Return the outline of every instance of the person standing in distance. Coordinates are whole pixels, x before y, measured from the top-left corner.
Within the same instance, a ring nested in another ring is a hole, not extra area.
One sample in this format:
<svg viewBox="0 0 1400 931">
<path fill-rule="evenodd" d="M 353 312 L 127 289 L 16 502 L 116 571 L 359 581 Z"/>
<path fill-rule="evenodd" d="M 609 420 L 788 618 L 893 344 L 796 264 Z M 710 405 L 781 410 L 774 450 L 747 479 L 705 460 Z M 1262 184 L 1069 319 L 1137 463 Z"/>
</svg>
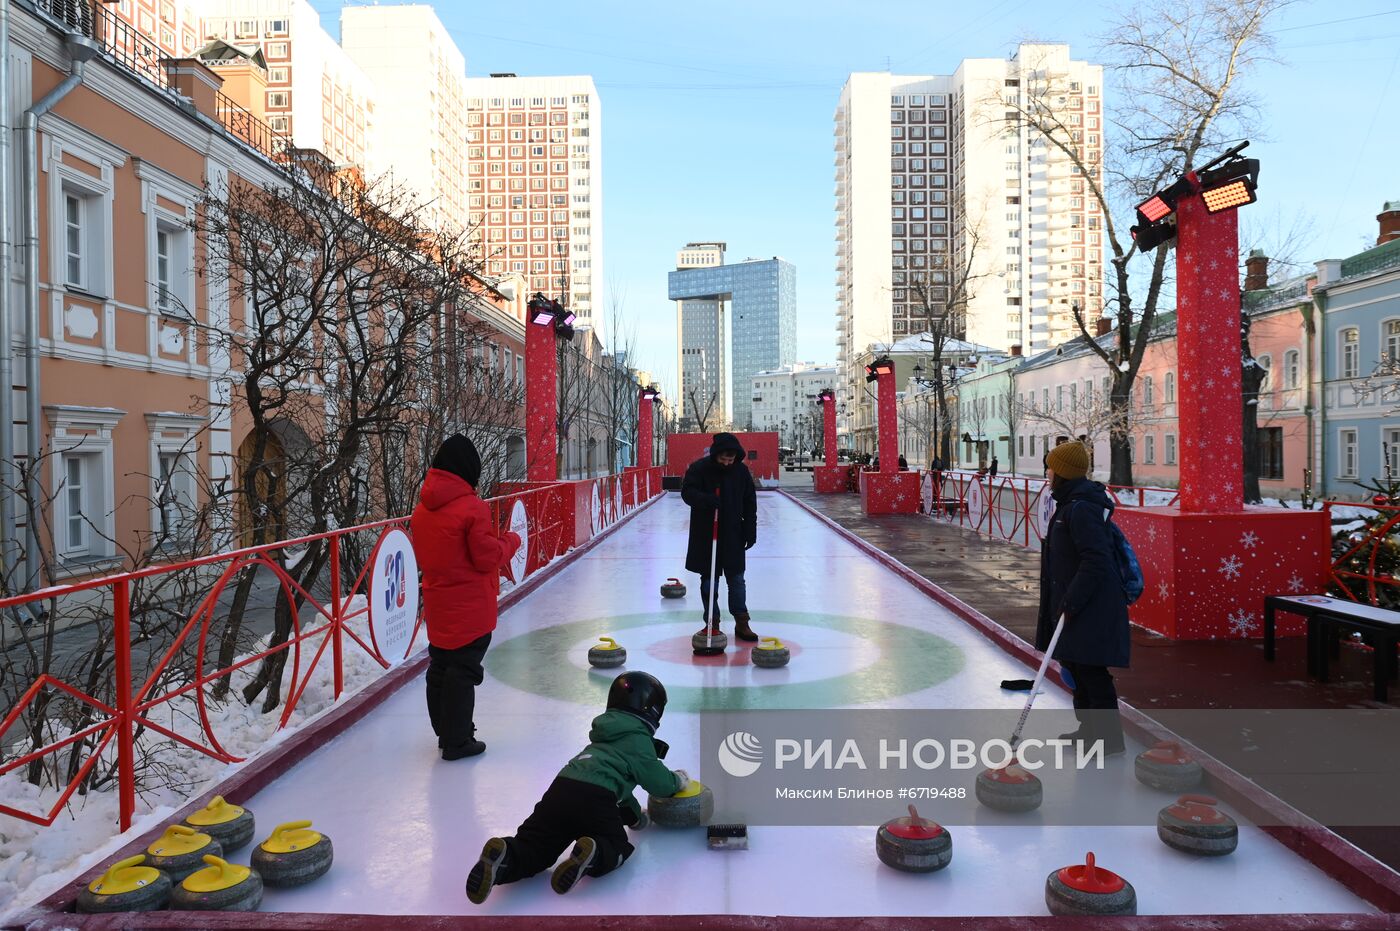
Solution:
<svg viewBox="0 0 1400 931">
<path fill-rule="evenodd" d="M 715 571 L 726 579 L 729 610 L 735 621 L 735 635 L 740 641 L 755 642 L 760 638 L 751 629 L 746 599 L 745 554 L 756 543 L 756 490 L 753 478 L 744 460 L 744 451 L 737 437 L 727 432 L 714 436 L 708 455 L 697 460 L 688 467 L 682 483 L 682 498 L 692 511 L 685 568 L 700 575 L 705 627 L 699 633 L 720 633 L 718 606 L 710 618 L 710 584 L 717 581 L 710 578 L 714 520 L 717 509 L 719 514 L 719 531 Z"/>
</svg>

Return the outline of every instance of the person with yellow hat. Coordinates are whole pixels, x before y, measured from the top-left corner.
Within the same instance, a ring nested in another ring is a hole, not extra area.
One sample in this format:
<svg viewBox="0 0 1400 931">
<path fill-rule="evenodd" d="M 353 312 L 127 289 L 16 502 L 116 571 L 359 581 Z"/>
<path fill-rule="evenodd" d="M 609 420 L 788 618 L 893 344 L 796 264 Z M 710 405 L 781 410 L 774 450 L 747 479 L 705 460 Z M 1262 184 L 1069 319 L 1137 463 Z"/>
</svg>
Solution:
<svg viewBox="0 0 1400 931">
<path fill-rule="evenodd" d="M 1040 581 L 1041 595 L 1036 642 L 1037 650 L 1047 650 L 1059 617 L 1064 615 L 1064 628 L 1052 657 L 1072 675 L 1075 709 L 1080 729 L 1063 737 L 1076 741 L 1104 741 L 1106 754 L 1121 753 L 1124 748 L 1116 689 L 1109 667 L 1128 667 L 1130 650 L 1128 603 L 1121 581 L 1109 522 L 1115 505 L 1102 484 L 1088 478 L 1091 466 L 1089 450 L 1078 440 L 1058 444 L 1046 456 L 1051 491 L 1056 507 L 1042 545 Z"/>
</svg>

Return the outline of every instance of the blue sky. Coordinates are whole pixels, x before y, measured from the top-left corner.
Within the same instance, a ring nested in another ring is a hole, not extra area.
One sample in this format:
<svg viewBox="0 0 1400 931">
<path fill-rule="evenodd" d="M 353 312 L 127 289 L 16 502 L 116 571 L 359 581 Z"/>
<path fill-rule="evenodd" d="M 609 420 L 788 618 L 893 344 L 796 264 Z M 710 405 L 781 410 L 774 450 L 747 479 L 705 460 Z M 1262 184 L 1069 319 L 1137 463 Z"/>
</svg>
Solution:
<svg viewBox="0 0 1400 931">
<path fill-rule="evenodd" d="M 523 0 L 503 6 L 450 1 L 433 4 L 466 56 L 468 73 L 591 74 L 603 101 L 605 261 L 607 284 L 637 333 L 636 365 L 653 370 L 674 397 L 675 312 L 666 298 L 666 274 L 685 241 L 719 239 L 729 243 L 729 258 L 781 255 L 798 266 L 799 359 L 830 362 L 835 356 L 832 113 L 850 71 L 949 74 L 964 57 L 1006 57 L 1020 39 L 1068 42 L 1075 57 L 1094 59 L 1097 39 L 1116 4 L 1057 0 L 987 0 L 980 4 L 939 0 L 747 0 L 713 0 L 704 4 Z M 1248 153 L 1262 160 L 1260 203 L 1246 209 L 1245 226 L 1268 240 L 1276 229 L 1299 225 L 1306 233 L 1302 259 L 1349 256 L 1375 240 L 1375 215 L 1386 200 L 1399 200 L 1400 0 L 1297 2 L 1274 21 L 1283 65 L 1267 65 L 1250 78 L 1266 97 L 1262 128 Z M 339 34 L 337 0 L 312 0 L 332 34 Z"/>
</svg>

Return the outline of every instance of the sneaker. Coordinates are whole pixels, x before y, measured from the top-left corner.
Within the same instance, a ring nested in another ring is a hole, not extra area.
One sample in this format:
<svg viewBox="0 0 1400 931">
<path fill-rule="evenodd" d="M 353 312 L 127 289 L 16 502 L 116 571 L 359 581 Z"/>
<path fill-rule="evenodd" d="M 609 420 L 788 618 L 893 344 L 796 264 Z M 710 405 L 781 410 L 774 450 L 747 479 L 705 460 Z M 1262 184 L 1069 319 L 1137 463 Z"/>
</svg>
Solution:
<svg viewBox="0 0 1400 931">
<path fill-rule="evenodd" d="M 492 837 L 484 845 L 480 858 L 471 871 L 466 882 L 466 893 L 470 902 L 479 905 L 485 901 L 495 881 L 496 875 L 505 858 L 507 847 L 506 841 L 498 837 Z"/>
<path fill-rule="evenodd" d="M 596 842 L 590 837 L 585 836 L 578 838 L 570 857 L 558 865 L 552 874 L 551 886 L 555 892 L 562 895 L 570 891 L 592 863 L 596 852 Z"/>
<path fill-rule="evenodd" d="M 455 747 L 444 748 L 441 752 L 441 758 L 446 761 L 452 761 L 482 754 L 486 748 L 485 743 L 479 740 L 473 739 Z"/>
</svg>

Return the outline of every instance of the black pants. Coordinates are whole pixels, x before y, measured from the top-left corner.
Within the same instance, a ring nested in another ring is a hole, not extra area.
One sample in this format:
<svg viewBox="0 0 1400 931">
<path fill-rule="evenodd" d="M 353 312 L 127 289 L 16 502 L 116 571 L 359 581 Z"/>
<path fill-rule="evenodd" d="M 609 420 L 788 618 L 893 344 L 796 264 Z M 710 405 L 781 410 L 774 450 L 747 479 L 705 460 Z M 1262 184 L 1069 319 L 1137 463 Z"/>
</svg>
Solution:
<svg viewBox="0 0 1400 931">
<path fill-rule="evenodd" d="M 1122 729 L 1118 711 L 1118 698 L 1112 674 L 1107 667 L 1078 663 L 1063 663 L 1074 679 L 1073 703 L 1078 720 L 1097 737 L 1121 741 Z"/>
<path fill-rule="evenodd" d="M 612 793 L 603 787 L 559 776 L 555 779 L 514 837 L 506 838 L 507 854 L 495 880 L 497 884 L 508 883 L 533 876 L 552 867 L 564 851 L 568 850 L 579 837 L 590 836 L 596 843 L 595 857 L 584 875 L 596 877 L 605 875 L 621 866 L 634 850 L 627 837 L 623 821 L 623 813 Z"/>
<path fill-rule="evenodd" d="M 482 683 L 484 675 L 482 662 L 492 637 L 489 633 L 457 649 L 447 649 L 429 645 L 430 662 L 426 675 L 426 693 L 429 716 L 440 749 L 459 748 L 475 738 L 474 718 L 475 687 Z"/>
</svg>

